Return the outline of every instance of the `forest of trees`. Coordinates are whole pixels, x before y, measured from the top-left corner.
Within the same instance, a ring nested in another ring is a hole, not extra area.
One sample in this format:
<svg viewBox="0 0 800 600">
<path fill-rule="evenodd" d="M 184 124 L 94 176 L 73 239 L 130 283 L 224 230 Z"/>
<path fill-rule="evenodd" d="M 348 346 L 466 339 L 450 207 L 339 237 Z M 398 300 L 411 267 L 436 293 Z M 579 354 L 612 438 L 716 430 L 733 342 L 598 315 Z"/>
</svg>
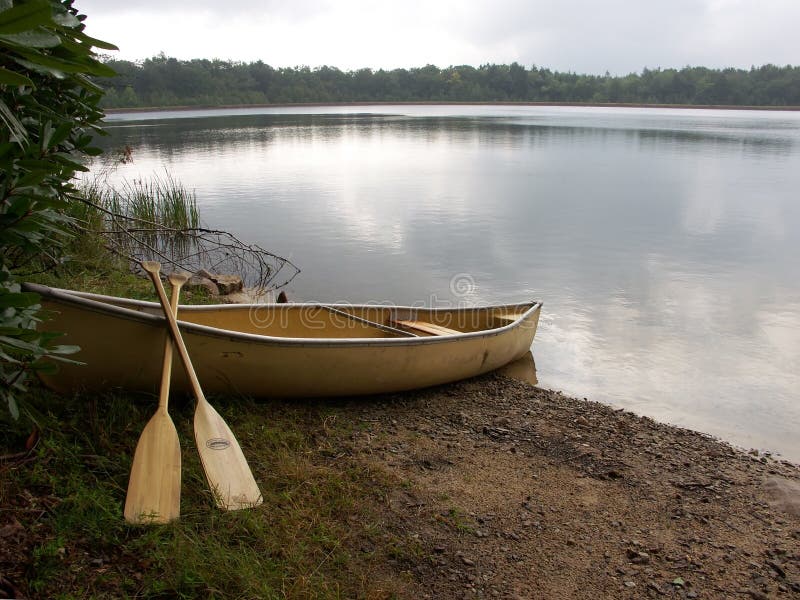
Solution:
<svg viewBox="0 0 800 600">
<path fill-rule="evenodd" d="M 732 68 L 720 70 L 697 67 L 649 70 L 624 76 L 600 76 L 558 72 L 534 66 L 526 68 L 516 63 L 510 65 L 456 66 L 441 68 L 432 65 L 412 69 L 342 71 L 333 67 L 274 68 L 262 62 L 244 63 L 202 59 L 180 60 L 162 55 L 138 63 L 110 59 L 107 64 L 118 72 L 118 76 L 100 81 L 106 91 L 104 107 L 212 106 L 246 104 L 358 102 L 423 102 L 427 101 L 462 102 L 514 102 L 642 103 L 653 104 L 766 106 L 800 106 L 800 67 L 767 65 L 746 70 Z"/>
</svg>

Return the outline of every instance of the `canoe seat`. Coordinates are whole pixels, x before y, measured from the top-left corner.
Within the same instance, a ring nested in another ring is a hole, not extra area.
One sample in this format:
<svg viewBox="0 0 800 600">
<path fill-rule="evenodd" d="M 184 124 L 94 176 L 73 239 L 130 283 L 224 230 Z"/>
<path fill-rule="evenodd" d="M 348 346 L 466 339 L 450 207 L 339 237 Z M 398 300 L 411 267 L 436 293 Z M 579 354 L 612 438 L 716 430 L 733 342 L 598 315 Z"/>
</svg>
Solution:
<svg viewBox="0 0 800 600">
<path fill-rule="evenodd" d="M 419 331 L 433 335 L 446 335 L 461 334 L 463 332 L 448 328 L 428 322 L 408 320 L 390 320 L 389 324 L 393 326 Z"/>
</svg>

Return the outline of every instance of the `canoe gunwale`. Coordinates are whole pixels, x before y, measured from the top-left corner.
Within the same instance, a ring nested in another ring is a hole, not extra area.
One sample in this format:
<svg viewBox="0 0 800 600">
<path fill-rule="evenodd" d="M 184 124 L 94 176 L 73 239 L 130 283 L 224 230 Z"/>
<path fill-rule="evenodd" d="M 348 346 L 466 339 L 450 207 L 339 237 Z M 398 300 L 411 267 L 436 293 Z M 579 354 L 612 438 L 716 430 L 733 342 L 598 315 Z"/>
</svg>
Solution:
<svg viewBox="0 0 800 600">
<path fill-rule="evenodd" d="M 371 307 L 416 310 L 432 310 L 465 311 L 500 309 L 526 309 L 518 318 L 504 326 L 478 331 L 427 337 L 367 338 L 311 338 L 281 337 L 241 332 L 178 320 L 182 332 L 191 333 L 234 341 L 275 346 L 308 347 L 387 347 L 425 345 L 457 342 L 463 340 L 502 335 L 524 325 L 533 313 L 541 309 L 542 303 L 538 301 L 524 303 L 474 307 L 436 308 L 392 306 L 375 304 L 371 305 L 303 303 L 293 303 L 289 305 L 277 305 L 304 308 L 367 308 Z M 162 315 L 149 313 L 110 304 L 110 302 L 126 304 L 144 309 L 161 310 L 158 303 L 55 288 L 39 284 L 23 283 L 23 289 L 38 294 L 45 300 L 72 305 L 85 310 L 166 328 L 166 318 Z M 266 304 L 228 304 L 224 305 L 181 305 L 180 310 L 186 312 L 216 310 L 220 311 L 265 308 Z"/>
</svg>

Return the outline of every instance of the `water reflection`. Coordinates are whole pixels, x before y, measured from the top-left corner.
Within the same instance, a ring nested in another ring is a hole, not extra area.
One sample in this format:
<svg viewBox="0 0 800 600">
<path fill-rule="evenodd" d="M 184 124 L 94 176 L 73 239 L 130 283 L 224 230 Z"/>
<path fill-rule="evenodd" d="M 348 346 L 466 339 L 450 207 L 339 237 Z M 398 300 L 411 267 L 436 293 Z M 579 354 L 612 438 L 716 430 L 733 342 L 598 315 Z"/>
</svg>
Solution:
<svg viewBox="0 0 800 600">
<path fill-rule="evenodd" d="M 482 303 L 542 299 L 545 304 L 535 348 L 540 385 L 614 403 L 665 420 L 720 435 L 742 445 L 772 448 L 800 461 L 798 391 L 800 387 L 800 288 L 796 277 L 800 235 L 800 114 L 775 113 L 478 107 L 360 107 L 349 114 L 267 111 L 263 114 L 215 116 L 192 115 L 137 123 L 121 119 L 106 146 L 132 145 L 135 160 L 114 175 L 132 177 L 166 168 L 197 193 L 203 218 L 292 259 L 304 269 L 289 291 L 292 298 L 329 301 L 453 302 Z M 467 297 L 455 295 L 449 283 L 457 273 L 469 273 L 477 284 Z"/>
<path fill-rule="evenodd" d="M 534 358 L 532 352 L 528 352 L 527 354 L 520 358 L 497 370 L 497 372 L 507 377 L 532 385 L 537 385 L 538 381 L 536 373 L 536 367 Z"/>
</svg>

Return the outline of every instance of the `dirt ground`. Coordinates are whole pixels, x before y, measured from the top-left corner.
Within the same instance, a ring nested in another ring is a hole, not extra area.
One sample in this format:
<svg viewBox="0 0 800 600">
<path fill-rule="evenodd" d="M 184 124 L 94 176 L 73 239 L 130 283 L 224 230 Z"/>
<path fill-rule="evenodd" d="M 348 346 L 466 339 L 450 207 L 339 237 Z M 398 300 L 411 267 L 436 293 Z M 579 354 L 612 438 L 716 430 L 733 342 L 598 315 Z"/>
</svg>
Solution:
<svg viewBox="0 0 800 600">
<path fill-rule="evenodd" d="M 339 450 L 390 473 L 400 481 L 386 501 L 386 526 L 408 538 L 414 550 L 399 556 L 389 568 L 410 572 L 414 586 L 406 590 L 407 598 L 800 598 L 800 467 L 737 449 L 702 434 L 669 426 L 597 403 L 572 398 L 495 375 L 432 390 L 389 397 L 377 402 L 357 402 L 343 408 L 359 418 L 363 426 Z"/>
</svg>

